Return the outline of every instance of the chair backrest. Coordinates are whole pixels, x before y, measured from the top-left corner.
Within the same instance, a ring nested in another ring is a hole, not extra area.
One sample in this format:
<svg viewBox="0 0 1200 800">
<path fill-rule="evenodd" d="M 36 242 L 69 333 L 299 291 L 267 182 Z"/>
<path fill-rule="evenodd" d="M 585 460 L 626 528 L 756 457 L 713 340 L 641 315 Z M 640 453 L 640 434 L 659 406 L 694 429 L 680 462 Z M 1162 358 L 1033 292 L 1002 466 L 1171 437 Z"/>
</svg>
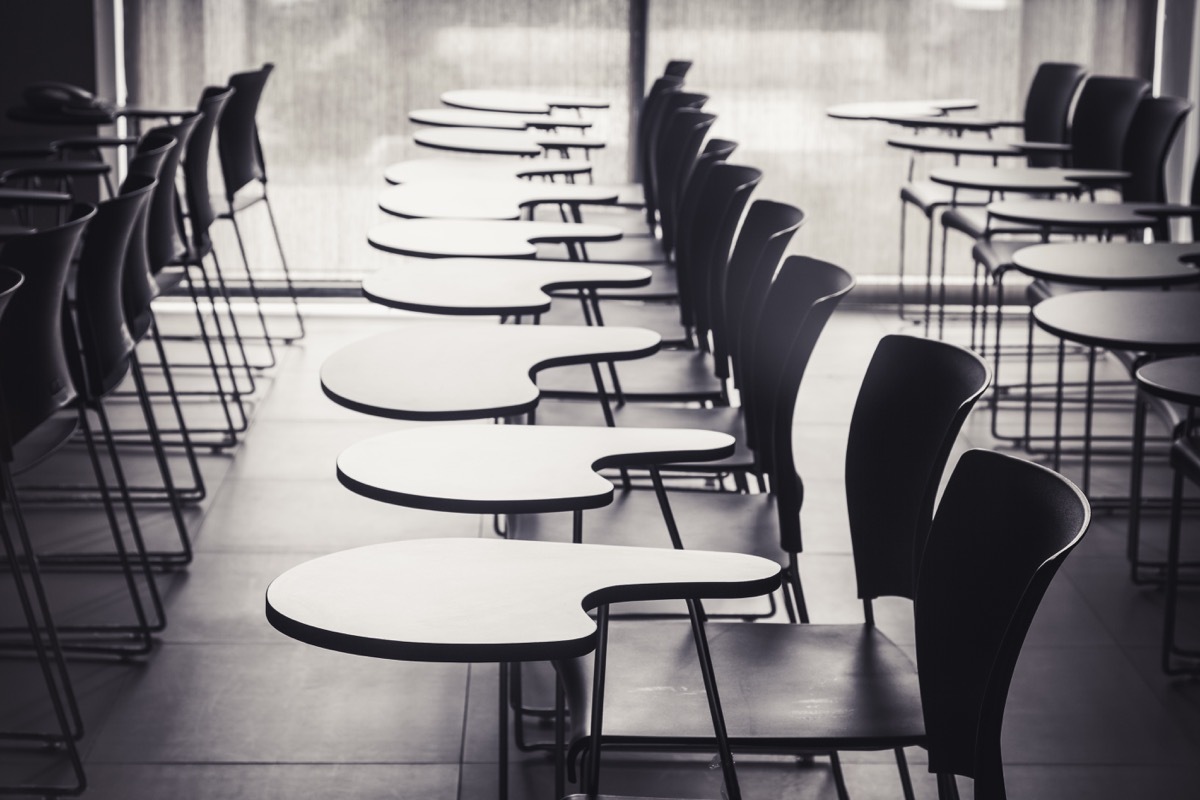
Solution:
<svg viewBox="0 0 1200 800">
<path fill-rule="evenodd" d="M 24 280 L 23 274 L 13 269 L 7 268 L 0 268 L 0 320 L 2 320 L 5 312 L 13 296 L 20 288 Z M 3 385 L 0 385 L 0 426 L 0 461 L 8 462 L 12 460 L 11 444 L 8 437 L 7 424 L 8 415 L 4 401 Z M 0 354 L 0 360 L 4 356 Z M 4 521 L 0 519 L 0 525 Z"/>
<path fill-rule="evenodd" d="M 933 522 L 922 561 L 915 601 L 916 653 L 930 771 L 973 777 L 978 800 L 999 800 L 1005 797 L 1000 742 L 1003 712 L 1011 679 L 1025 635 L 1052 577 L 1088 527 L 1091 509 L 1080 490 L 1058 474 L 1036 464 L 992 451 L 972 450 L 963 455 L 951 476 Z"/>
<path fill-rule="evenodd" d="M 716 376 L 722 379 L 733 378 L 737 386 L 742 387 L 747 383 L 742 376 L 745 343 L 750 341 L 760 315 L 760 310 L 784 252 L 795 233 L 804 222 L 805 213 L 797 207 L 768 200 L 756 200 L 748 210 L 727 267 L 725 291 L 718 312 L 724 322 L 713 330 L 713 350 Z"/>
<path fill-rule="evenodd" d="M 151 320 L 150 304 L 159 293 L 151 265 L 148 247 L 148 228 L 150 203 L 145 203 L 136 221 L 126 253 L 122 300 L 131 337 L 139 341 L 148 330 Z M 121 191 L 136 191 L 140 184 L 139 177 L 157 181 L 167 157 L 177 144 L 175 137 L 168 132 L 156 129 L 148 132 L 140 139 L 136 152 L 130 159 L 126 181 L 122 184 Z"/>
<path fill-rule="evenodd" d="M 1031 82 L 1024 111 L 1024 136 L 1027 141 L 1062 143 L 1067 142 L 1070 107 L 1080 83 L 1086 75 L 1086 70 L 1080 65 L 1069 63 L 1043 62 L 1038 68 Z M 1044 167 L 1059 164 L 1058 154 L 1034 153 L 1028 159 L 1030 166 Z"/>
<path fill-rule="evenodd" d="M 1191 182 L 1190 203 L 1193 207 L 1200 208 L 1200 156 L 1198 156 L 1193 172 Z M 1200 213 L 1191 215 L 1192 237 L 1192 242 L 1200 242 Z"/>
<path fill-rule="evenodd" d="M 652 171 L 657 214 L 661 229 L 664 252 L 670 255 L 677 239 L 678 223 L 678 206 L 683 184 L 701 147 L 704 137 L 717 117 L 699 110 L 701 103 L 696 99 L 706 97 L 690 93 L 676 92 L 670 95 L 660 126 L 660 132 L 654 144 Z"/>
<path fill-rule="evenodd" d="M 976 354 L 948 343 L 901 335 L 889 335 L 879 341 L 860 388 L 849 429 L 845 469 L 845 486 L 859 597 L 868 600 L 883 596 L 915 597 L 916 571 L 931 523 L 936 495 L 949 453 L 968 414 L 991 380 L 987 366 Z"/>
<path fill-rule="evenodd" d="M 709 350 L 708 332 L 723 325 L 725 319 L 719 314 L 732 245 L 750 195 L 761 181 L 763 172 L 751 167 L 721 163 L 714 166 L 698 202 L 697 211 L 689 230 L 688 261 L 685 267 L 680 267 L 677 276 L 681 286 L 686 282 L 691 303 L 692 319 L 683 321 L 693 326 L 703 350 Z"/>
<path fill-rule="evenodd" d="M 212 206 L 208 175 L 212 137 L 226 105 L 235 92 L 234 88 L 210 86 L 203 90 L 198 107 L 201 116 L 191 133 L 182 161 L 186 203 L 193 249 L 202 254 L 211 248 L 209 229 L 216 218 L 216 213 Z"/>
<path fill-rule="evenodd" d="M 176 178 L 182 157 L 187 148 L 191 136 L 202 117 L 198 112 L 183 118 L 178 124 L 157 127 L 152 131 L 176 138 L 177 146 L 168 152 L 160 165 L 158 181 L 149 205 L 147 227 L 147 243 L 151 271 L 156 274 L 169 264 L 177 262 L 186 250 L 180 223 L 179 202 L 176 186 Z"/>
<path fill-rule="evenodd" d="M 67 278 L 71 260 L 84 228 L 95 213 L 95 206 L 80 203 L 74 207 L 67 223 L 8 239 L 0 250 L 0 266 L 12 268 L 26 276 L 21 291 L 13 297 L 0 323 L 0 389 L 4 394 L 10 443 L 15 444 L 77 397 L 67 360 L 63 331 L 63 313 Z"/>
<path fill-rule="evenodd" d="M 1079 93 L 1071 123 L 1070 138 L 1070 166 L 1085 169 L 1121 169 L 1125 141 L 1138 104 L 1149 91 L 1149 83 L 1143 79 L 1130 77 L 1092 76 L 1085 80 Z"/>
<path fill-rule="evenodd" d="M 678 230 L 682 232 L 690 231 L 694 228 L 699 210 L 699 203 L 712 170 L 717 164 L 724 163 L 737 147 L 736 143 L 725 140 L 713 139 L 707 143 L 703 152 L 696 158 L 684 183 L 678 206 Z M 671 261 L 681 275 L 686 271 L 690 256 L 690 236 L 683 235 L 676 238 L 674 255 Z M 681 320 L 688 324 L 692 318 L 691 299 L 687 282 L 680 277 L 679 282 Z"/>
<path fill-rule="evenodd" d="M 648 223 L 656 218 L 656 202 L 653 184 L 653 166 L 654 144 L 657 138 L 667 95 L 679 91 L 682 84 L 682 79 L 665 76 L 655 80 L 643 101 L 639 114 L 636 136 L 636 152 L 633 154 L 638 167 L 638 176 L 642 183 Z"/>
<path fill-rule="evenodd" d="M 256 120 L 257 109 L 266 83 L 274 67 L 270 62 L 259 69 L 230 75 L 229 84 L 236 91 L 226 105 L 218 126 L 218 150 L 226 198 L 230 202 L 237 191 L 253 181 L 266 182 L 265 165 L 263 161 Z"/>
<path fill-rule="evenodd" d="M 784 261 L 768 293 L 754 338 L 749 373 L 753 386 L 749 404 L 743 405 L 746 418 L 754 417 L 756 434 L 751 442 L 761 465 L 770 477 L 772 489 L 776 494 L 782 548 L 789 553 L 801 552 L 799 513 L 803 497 L 803 486 L 796 472 L 792 442 L 792 419 L 798 392 L 813 349 L 831 314 L 854 285 L 854 279 L 847 271 L 835 265 L 803 256 L 791 256 Z"/>
<path fill-rule="evenodd" d="M 1158 97 L 1145 96 L 1138 105 L 1131 122 L 1124 145 L 1123 168 L 1130 173 L 1130 178 L 1122 184 L 1122 198 L 1127 202 L 1142 202 L 1161 203 L 1167 201 L 1165 174 L 1165 165 L 1173 143 L 1191 106 L 1186 99 L 1168 96 Z"/>
<path fill-rule="evenodd" d="M 694 62 L 687 60 L 670 60 L 667 64 L 664 70 L 664 75 L 684 78 Z"/>
<path fill-rule="evenodd" d="M 127 325 L 123 302 L 123 276 L 126 254 L 137 222 L 142 216 L 157 183 L 155 179 L 144 176 L 132 176 L 124 182 L 120 195 L 96 205 L 95 215 L 88 226 L 79 258 L 75 281 L 75 318 L 78 346 L 69 360 L 73 368 L 73 377 L 82 396 L 89 401 L 101 397 L 116 388 L 128 372 L 131 354 L 136 346 Z"/>
</svg>

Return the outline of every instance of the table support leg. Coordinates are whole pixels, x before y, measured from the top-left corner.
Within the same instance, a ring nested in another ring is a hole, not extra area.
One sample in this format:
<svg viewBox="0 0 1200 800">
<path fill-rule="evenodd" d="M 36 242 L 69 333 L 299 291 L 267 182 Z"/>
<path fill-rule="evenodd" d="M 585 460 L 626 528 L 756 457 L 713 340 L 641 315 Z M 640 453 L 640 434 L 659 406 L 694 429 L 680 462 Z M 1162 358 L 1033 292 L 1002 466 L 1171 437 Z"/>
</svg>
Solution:
<svg viewBox="0 0 1200 800">
<path fill-rule="evenodd" d="M 1133 436 L 1133 450 L 1131 458 L 1131 472 L 1129 514 L 1127 537 L 1127 557 L 1131 571 L 1130 577 L 1135 583 L 1139 577 L 1138 571 L 1140 544 L 1140 531 L 1145 445 L 1147 407 L 1142 394 L 1139 390 L 1135 400 Z"/>
<path fill-rule="evenodd" d="M 1093 417 L 1095 384 L 1095 369 L 1096 351 L 1094 347 L 1088 347 L 1088 365 L 1085 406 L 1082 476 L 1082 490 L 1086 496 L 1090 494 L 1090 485 Z"/>
<path fill-rule="evenodd" d="M 508 727 L 509 723 L 508 714 L 508 702 L 509 664 L 502 661 L 499 665 L 499 715 L 497 779 L 497 795 L 499 800 L 508 800 Z"/>
<path fill-rule="evenodd" d="M 1063 413 L 1065 343 L 1061 338 L 1058 345 L 1057 364 L 1057 377 L 1055 397 L 1054 447 L 1053 452 L 1053 469 L 1061 474 L 1062 446 L 1062 419 Z"/>
<path fill-rule="evenodd" d="M 703 621 L 703 612 L 697 599 L 688 599 L 689 616 L 716 739 L 728 800 L 741 800 L 740 788 L 722 709 L 710 652 Z"/>
</svg>

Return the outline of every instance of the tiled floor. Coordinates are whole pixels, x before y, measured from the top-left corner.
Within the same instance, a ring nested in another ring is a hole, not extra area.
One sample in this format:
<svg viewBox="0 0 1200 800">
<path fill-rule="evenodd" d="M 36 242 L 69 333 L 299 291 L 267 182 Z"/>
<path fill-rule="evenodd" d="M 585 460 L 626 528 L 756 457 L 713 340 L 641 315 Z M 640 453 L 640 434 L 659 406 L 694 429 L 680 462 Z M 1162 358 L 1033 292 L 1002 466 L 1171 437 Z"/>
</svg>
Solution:
<svg viewBox="0 0 1200 800">
<path fill-rule="evenodd" d="M 494 797 L 495 667 L 385 662 L 328 652 L 291 641 L 273 630 L 263 617 L 263 589 L 283 569 L 318 554 L 373 542 L 432 536 L 491 536 L 490 523 L 475 517 L 394 508 L 352 495 L 334 480 L 334 456 L 350 442 L 403 425 L 338 409 L 318 388 L 321 358 L 341 344 L 404 322 L 400 315 L 345 316 L 331 303 L 309 318 L 310 338 L 286 350 L 282 364 L 268 374 L 249 435 L 234 455 L 203 455 L 211 496 L 188 516 L 197 529 L 195 563 L 165 581 L 168 624 L 151 656 L 127 662 L 77 661 L 72 671 L 84 704 L 88 798 Z M 1017 798 L 1194 798 L 1200 796 L 1200 683 L 1166 679 L 1156 665 L 1162 593 L 1129 584 L 1124 556 L 1124 516 L 1099 512 L 1089 535 L 1051 587 L 1022 654 L 1007 710 L 1004 745 L 1010 796 Z M 807 486 L 803 572 L 814 622 L 859 621 L 840 480 L 846 427 L 863 370 L 880 335 L 913 329 L 886 312 L 850 308 L 837 312 L 814 355 L 797 410 L 800 470 Z M 605 790 L 650 796 L 717 797 L 721 784 L 707 757 L 614 757 L 606 760 Z M 738 763 L 746 797 L 835 797 L 828 763 L 748 756 Z M 55 575 L 49 583 L 62 618 L 125 614 L 127 601 L 106 579 Z M 42 696 L 26 662 L 0 659 L 0 714 L 19 722 L 43 713 Z M 854 798 L 899 797 L 899 784 L 888 754 L 846 754 L 848 788 Z M 94 514 L 55 506 L 30 513 L 41 540 L 89 545 L 97 539 Z M 551 797 L 551 771 L 544 757 L 514 754 L 514 797 Z M 900 643 L 911 643 L 911 617 L 904 603 L 882 603 L 879 622 Z M 988 415 L 979 410 L 969 422 L 959 447 L 993 446 Z M 935 794 L 920 752 L 910 752 L 919 797 Z M 166 536 L 169 519 L 159 511 L 145 515 L 152 536 Z M 32 769 L 5 750 L 3 775 Z M 1124 430 L 1125 417 L 1113 414 L 1099 420 L 1103 429 Z M 1192 596 L 1187 609 L 1195 631 L 1200 607 Z"/>
</svg>

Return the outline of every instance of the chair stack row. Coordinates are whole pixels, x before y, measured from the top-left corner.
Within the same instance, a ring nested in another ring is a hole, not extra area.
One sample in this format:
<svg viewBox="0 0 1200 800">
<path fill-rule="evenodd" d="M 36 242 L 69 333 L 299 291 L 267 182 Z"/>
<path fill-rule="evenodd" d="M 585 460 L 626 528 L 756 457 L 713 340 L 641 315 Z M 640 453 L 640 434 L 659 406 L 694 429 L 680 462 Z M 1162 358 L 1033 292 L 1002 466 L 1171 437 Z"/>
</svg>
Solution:
<svg viewBox="0 0 1200 800">
<path fill-rule="evenodd" d="M 775 560 L 786 577 L 781 592 L 757 606 L 645 604 L 603 612 L 597 657 L 556 662 L 550 678 L 555 708 L 537 707 L 527 687 L 539 671 L 532 665 L 501 666 L 500 794 L 507 792 L 507 713 L 513 713 L 516 747 L 554 755 L 558 796 L 577 777 L 589 797 L 598 792 L 602 749 L 719 751 L 727 796 L 740 797 L 731 751 L 826 756 L 841 794 L 840 750 L 894 750 L 905 795 L 912 793 L 904 747 L 925 746 L 943 797 L 955 797 L 954 774 L 975 779 L 979 796 L 1004 791 L 998 738 L 1002 707 L 1022 639 L 1052 574 L 1088 526 L 1089 508 L 1077 488 L 1047 469 L 991 451 L 972 451 L 961 457 L 939 506 L 935 500 L 958 433 L 991 379 L 986 363 L 966 348 L 906 335 L 883 337 L 865 374 L 847 435 L 846 494 L 863 625 L 811 623 L 802 578 L 800 513 L 806 490 L 797 469 L 796 448 L 811 446 L 794 413 L 808 363 L 827 323 L 855 283 L 849 272 L 831 263 L 785 253 L 806 216 L 796 205 L 751 197 L 763 173 L 729 161 L 737 143 L 711 136 L 719 118 L 702 110 L 708 97 L 683 86 L 686 65 L 673 62 L 643 100 L 635 150 L 643 179 L 640 186 L 614 186 L 603 201 L 557 185 L 588 181 L 590 160 L 549 156 L 570 150 L 569 137 L 522 161 L 426 159 L 389 166 L 380 208 L 396 217 L 369 230 L 369 243 L 396 256 L 396 264 L 363 281 L 366 299 L 397 309 L 500 320 L 411 322 L 333 353 L 322 366 L 321 385 L 330 400 L 366 414 L 428 423 L 354 444 L 338 458 L 337 477 L 346 488 L 385 503 L 492 516 L 494 535 L 508 539 L 608 544 L 630 549 L 666 548 L 747 553 Z M 873 600 L 904 597 L 916 602 L 917 664 L 874 625 Z M 577 494 L 566 464 L 586 456 L 613 481 Z M 417 137 L 416 142 L 445 150 L 500 146 L 484 133 Z M 481 123 L 482 117 L 421 112 L 410 117 L 423 124 Z M 695 661 L 689 648 L 699 625 L 714 643 L 711 658 Z M 538 130 L 580 120 L 546 105 Z M 443 99 L 484 111 L 482 93 L 454 93 Z M 535 719 L 562 721 L 556 740 L 539 740 Z M 653 687 L 701 685 L 711 691 L 683 697 Z M 514 197 L 507 212 L 477 200 Z M 717 699 L 712 682 L 738 687 Z M 463 420 L 492 420 L 496 425 L 456 425 Z"/>
<path fill-rule="evenodd" d="M 1167 172 L 1192 106 L 1185 98 L 1153 95 L 1150 82 L 1140 77 L 1092 75 L 1079 64 L 1044 63 L 1030 83 L 1023 119 L 1015 123 L 955 115 L 880 119 L 936 133 L 888 139 L 890 144 L 923 159 L 927 174 L 901 188 L 901 283 L 904 287 L 905 212 L 911 205 L 928 219 L 924 310 L 916 322 L 936 338 L 964 335 L 976 352 L 990 360 L 996 379 L 988 400 L 992 437 L 1062 469 L 1070 469 L 1095 505 L 1129 512 L 1128 559 L 1133 583 L 1167 588 L 1161 665 L 1168 674 L 1197 673 L 1196 648 L 1175 645 L 1175 597 L 1179 586 L 1195 583 L 1195 563 L 1148 555 L 1143 518 L 1183 504 L 1163 481 L 1143 486 L 1154 457 L 1194 450 L 1196 431 L 1191 421 L 1198 398 L 1185 390 L 1190 372 L 1180 366 L 1169 386 L 1141 379 L 1140 371 L 1150 363 L 1200 353 L 1200 236 L 1200 161 L 1182 179 L 1182 202 L 1170 202 Z M 969 299 L 958 312 L 948 302 L 947 266 L 953 259 L 954 231 L 969 237 L 973 267 Z M 1025 137 L 1015 141 L 991 137 L 993 131 L 1019 126 Z M 1115 462 L 1119 488 L 1096 476 Z M 1146 430 L 1146 409 L 1152 410 L 1161 433 Z M 953 158 L 953 166 L 928 165 L 929 158 Z M 1170 536 L 1178 540 L 1180 513 L 1175 513 Z M 901 293 L 901 317 L 909 303 Z M 1174 462 L 1186 473 L 1187 458 Z"/>
<path fill-rule="evenodd" d="M 11 220 L 0 229 L 0 412 L 0 494 L 3 567 L 16 601 L 5 616 L 4 647 L 36 667 L 41 713 L 35 729 L 5 731 L 0 737 L 22 751 L 13 790 L 49 796 L 80 794 L 87 784 L 79 752 L 87 727 L 70 675 L 76 659 L 136 659 L 151 652 L 168 621 L 162 600 L 171 576 L 193 560 L 192 538 L 215 469 L 242 440 L 283 344 L 305 335 L 290 277 L 285 275 L 294 327 L 285 333 L 269 321 L 241 234 L 243 210 L 260 201 L 268 210 L 265 169 L 254 118 L 271 65 L 260 70 L 232 75 L 227 86 L 204 88 L 196 110 L 106 109 L 105 124 L 120 116 L 139 123 L 160 122 L 136 137 L 70 135 L 0 153 L 0 198 Z M 10 110 L 13 119 L 70 125 L 71 109 L 50 106 L 43 86 L 25 92 L 31 106 Z M 245 269 L 231 274 L 223 269 L 209 232 L 217 220 L 230 221 Z M 210 195 L 209 159 L 215 144 L 224 181 L 223 210 L 215 209 Z M 64 754 L 70 768 L 61 782 L 40 777 L 47 752 Z M 102 152 L 125 147 L 128 165 L 117 181 Z M 87 179 L 101 177 L 104 200 L 85 202 Z M 239 309 L 239 296 L 252 300 L 249 315 Z"/>
</svg>

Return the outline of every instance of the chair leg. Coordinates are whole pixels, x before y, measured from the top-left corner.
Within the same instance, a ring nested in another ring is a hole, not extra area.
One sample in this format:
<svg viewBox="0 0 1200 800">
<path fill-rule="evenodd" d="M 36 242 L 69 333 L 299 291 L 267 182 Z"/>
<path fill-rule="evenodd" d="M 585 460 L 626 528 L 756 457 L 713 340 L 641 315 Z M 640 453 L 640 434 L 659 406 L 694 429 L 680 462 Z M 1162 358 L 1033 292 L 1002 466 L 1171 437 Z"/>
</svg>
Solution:
<svg viewBox="0 0 1200 800">
<path fill-rule="evenodd" d="M 83 733 L 83 724 L 65 660 L 43 591 L 35 560 L 27 549 L 25 559 L 20 556 L 1 513 L 0 516 L 0 537 L 4 554 L 11 566 L 19 603 L 27 623 L 32 644 L 57 727 L 56 732 L 8 731 L 0 732 L 1 741 L 47 746 L 65 752 L 71 771 L 71 782 L 67 784 L 43 785 L 0 786 L 0 793 L 38 794 L 49 797 L 81 794 L 86 787 L 86 778 L 77 744 Z M 0 467 L 4 474 L 5 494 L 12 489 L 8 468 Z M 23 565 L 28 568 L 33 597 L 26 582 Z M 36 597 L 38 612 L 33 608 Z M 14 508 L 14 516 L 20 512 Z"/>
<path fill-rule="evenodd" d="M 256 389 L 254 369 L 264 369 L 276 365 L 273 349 L 270 350 L 270 361 L 264 365 L 252 364 L 246 350 L 245 342 L 252 337 L 243 336 L 233 306 L 232 298 L 218 257 L 214 249 L 211 254 L 217 290 L 223 303 L 228 311 L 230 328 L 241 360 L 239 364 L 245 374 L 249 388 L 243 394 L 252 394 Z M 201 264 L 202 275 L 207 293 L 212 297 L 212 282 Z M 221 331 L 220 318 L 214 302 L 214 320 L 219 333 L 224 343 L 224 335 Z"/>
<path fill-rule="evenodd" d="M 276 360 L 273 343 L 261 305 L 261 300 L 257 286 L 254 280 L 244 242 L 231 202 L 227 218 L 232 223 L 246 276 L 247 283 L 263 333 L 262 338 L 267 348 L 269 356 L 269 362 L 264 368 L 274 367 Z"/>
<path fill-rule="evenodd" d="M 47 687 L 54 696 L 56 718 L 63 736 L 72 741 L 82 739 L 84 724 L 70 677 L 60 638 L 54 622 L 39 565 L 35 556 L 11 474 L 6 465 L 0 463 L 0 496 L 8 499 L 20 546 L 13 539 L 0 508 L 0 539 L 3 543 L 5 556 L 11 566 L 20 602 L 34 640 L 34 646 Z M 23 571 L 29 574 L 29 586 L 24 580 Z M 57 669 L 57 681 L 51 673 Z M 60 686 L 61 697 L 55 689 Z"/>
<path fill-rule="evenodd" d="M 306 332 L 303 318 L 301 313 L 295 288 L 286 259 L 282 242 L 270 202 L 264 184 L 263 191 L 263 196 L 269 220 L 277 247 L 287 292 L 291 301 L 298 328 L 298 335 L 283 338 L 284 343 L 288 344 L 305 338 Z"/>
<path fill-rule="evenodd" d="M 836 793 L 839 800 L 849 800 L 849 793 L 845 781 L 844 774 L 840 760 L 840 755 L 836 751 L 829 754 L 832 774 L 834 779 Z"/>
<path fill-rule="evenodd" d="M 905 753 L 903 748 L 897 747 L 894 752 L 901 783 L 903 793 L 905 800 L 915 800 L 911 777 Z"/>
<path fill-rule="evenodd" d="M 789 563 L 785 577 L 792 594 L 796 609 L 796 613 L 801 623 L 809 623 L 809 615 L 800 578 L 798 560 L 795 553 L 789 553 Z"/>
<path fill-rule="evenodd" d="M 114 538 L 126 577 L 126 581 L 132 592 L 131 599 L 135 606 L 139 621 L 143 625 L 147 635 L 163 630 L 166 625 L 165 613 L 138 519 L 133 504 L 107 413 L 102 403 L 96 403 L 94 409 L 100 422 L 101 431 L 113 470 L 119 496 L 129 522 L 131 536 L 139 569 L 147 586 L 153 617 L 153 622 L 146 616 L 140 594 L 132 577 L 131 565 L 119 527 L 114 527 Z M 93 433 L 87 420 L 87 411 L 81 408 L 80 412 L 87 439 L 92 442 Z M 102 480 L 100 488 L 102 496 L 108 493 L 107 483 Z"/>
<path fill-rule="evenodd" d="M 194 502 L 202 501 L 207 495 L 205 482 L 197 459 L 194 445 L 184 416 L 182 407 L 174 381 L 173 373 L 165 351 L 156 320 L 151 319 L 150 332 L 170 400 L 181 442 L 184 446 L 184 450 L 192 480 L 192 486 L 180 491 L 180 496 Z M 215 377 L 216 371 L 214 363 L 213 368 Z"/>
<path fill-rule="evenodd" d="M 150 554 L 153 560 L 163 566 L 181 566 L 191 563 L 193 556 L 189 532 L 183 515 L 181 503 L 175 488 L 174 481 L 147 390 L 143 372 L 135 351 L 131 356 L 131 368 L 155 459 L 161 478 L 181 548 L 175 552 L 161 552 Z M 190 441 L 185 427 L 180 431 L 186 448 L 190 449 Z"/>
<path fill-rule="evenodd" d="M 906 252 L 907 204 L 902 198 L 900 212 L 899 249 L 898 270 L 898 307 L 897 311 L 899 319 L 906 320 L 905 313 L 906 299 L 904 279 L 905 275 Z"/>
</svg>

